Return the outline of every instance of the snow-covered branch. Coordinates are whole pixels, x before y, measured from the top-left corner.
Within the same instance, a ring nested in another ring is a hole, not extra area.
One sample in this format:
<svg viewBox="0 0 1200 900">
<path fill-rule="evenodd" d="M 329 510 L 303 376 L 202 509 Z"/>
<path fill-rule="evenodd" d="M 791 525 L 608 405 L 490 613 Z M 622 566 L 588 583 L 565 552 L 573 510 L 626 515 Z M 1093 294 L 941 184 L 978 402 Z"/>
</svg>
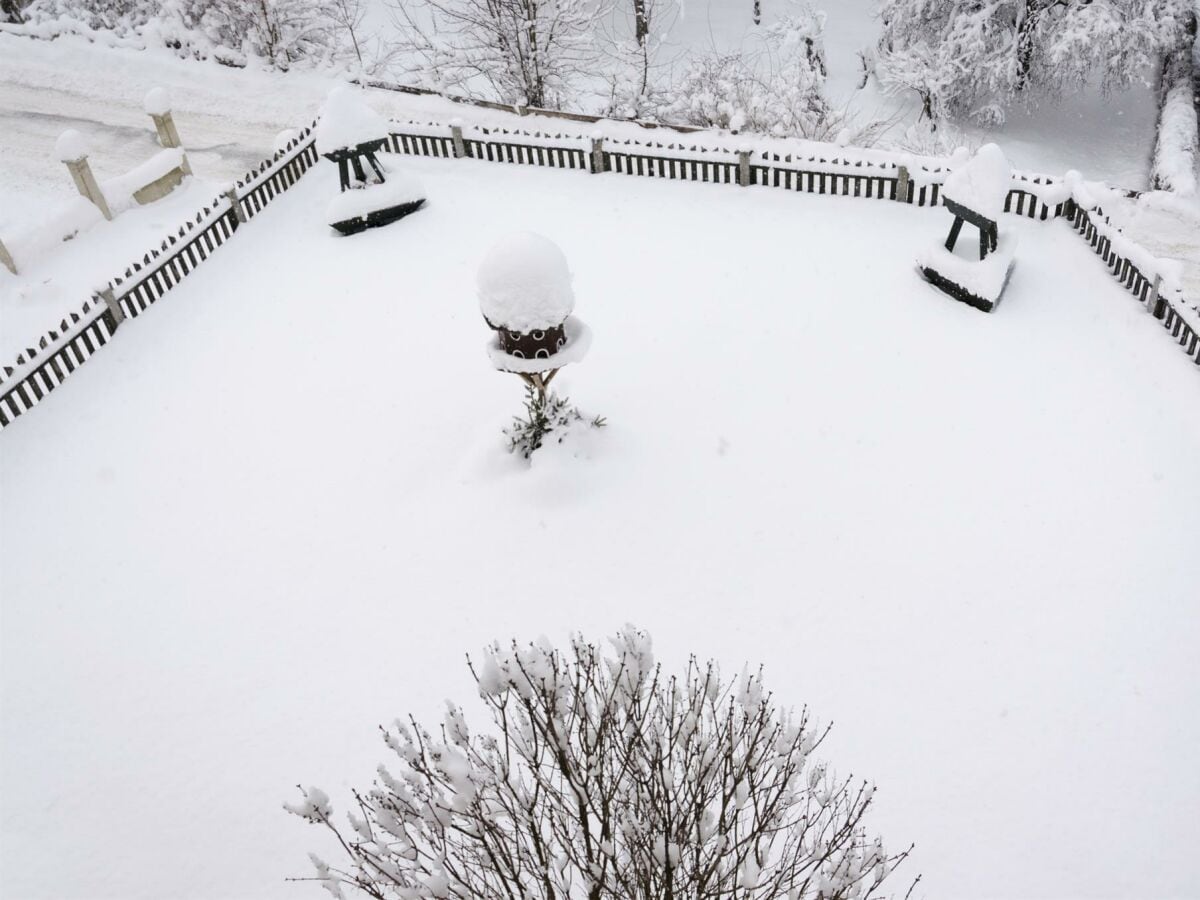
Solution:
<svg viewBox="0 0 1200 900">
<path fill-rule="evenodd" d="M 317 878 L 328 887 L 357 886 L 372 896 L 428 896 L 498 900 L 574 898 L 593 900 L 676 897 L 746 900 L 774 898 L 862 898 L 880 896 L 885 880 L 908 852 L 888 853 L 880 839 L 867 837 L 863 821 L 875 790 L 868 784 L 835 775 L 812 757 L 829 731 L 813 725 L 806 710 L 796 715 L 778 708 L 758 672 L 746 671 L 726 682 L 715 663 L 691 659 L 681 677 L 667 677 L 655 662 L 648 635 L 628 626 L 612 638 L 607 651 L 576 636 L 565 653 L 545 643 L 491 645 L 471 670 L 492 720 L 489 731 L 473 735 L 460 708 L 451 703 L 436 733 L 411 720 L 383 731 L 394 767 L 379 767 L 377 784 L 357 797 L 347 830 L 335 825 L 326 795 L 312 788 L 288 811 L 334 831 L 348 856 L 344 870 L 317 864 Z"/>
</svg>

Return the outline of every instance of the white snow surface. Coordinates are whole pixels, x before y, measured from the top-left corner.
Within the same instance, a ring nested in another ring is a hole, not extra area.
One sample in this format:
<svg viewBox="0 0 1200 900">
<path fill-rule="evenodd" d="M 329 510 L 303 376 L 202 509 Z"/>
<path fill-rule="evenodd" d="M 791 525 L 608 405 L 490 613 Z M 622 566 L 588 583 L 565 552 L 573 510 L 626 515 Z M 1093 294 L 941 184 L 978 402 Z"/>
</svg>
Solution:
<svg viewBox="0 0 1200 900">
<path fill-rule="evenodd" d="M 55 143 L 55 155 L 59 161 L 65 163 L 78 161 L 88 156 L 90 150 L 88 141 L 82 133 L 74 129 L 68 129 L 61 133 Z"/>
<path fill-rule="evenodd" d="M 148 91 L 143 101 L 143 108 L 146 114 L 153 116 L 163 116 L 171 111 L 171 99 L 166 89 L 162 87 L 156 87 Z"/>
<path fill-rule="evenodd" d="M 320 111 L 320 117 L 315 134 L 318 152 L 322 154 L 386 137 L 390 131 L 387 120 L 366 102 L 364 90 L 348 85 L 339 85 L 332 90 Z"/>
<path fill-rule="evenodd" d="M 386 182 L 357 187 L 338 193 L 329 204 L 326 211 L 326 221 L 330 224 L 366 216 L 370 213 L 426 199 L 425 189 L 417 178 L 398 171 L 386 173 Z"/>
<path fill-rule="evenodd" d="M 1016 256 L 1017 236 L 1009 231 L 1002 231 L 997 242 L 998 246 L 982 261 L 978 259 L 978 245 L 970 225 L 965 225 L 954 252 L 948 251 L 941 242 L 923 251 L 918 257 L 918 266 L 930 268 L 982 299 L 997 301 L 1000 297 Z"/>
<path fill-rule="evenodd" d="M 1002 150 L 995 144 L 987 144 L 979 149 L 974 156 L 952 172 L 945 180 L 942 190 L 944 197 L 994 221 L 1000 218 L 1008 192 L 1012 186 L 1012 168 Z"/>
<path fill-rule="evenodd" d="M 777 699 L 836 722 L 823 758 L 880 786 L 870 825 L 895 846 L 918 845 L 909 870 L 928 897 L 1192 897 L 1200 894 L 1194 849 L 1200 838 L 1200 683 L 1197 530 L 1200 501 L 1200 384 L 1194 367 L 1064 222 L 1002 221 L 1023 243 L 1000 313 L 989 317 L 947 299 L 912 273 L 912 258 L 946 233 L 946 212 L 881 202 L 425 158 L 411 165 L 438 201 L 417 215 L 342 241 L 319 215 L 338 186 L 334 166 L 321 164 L 0 438 L 0 896 L 24 898 L 319 897 L 318 887 L 283 880 L 310 872 L 306 851 L 337 859 L 326 836 L 283 812 L 298 783 L 325 786 L 338 818 L 386 755 L 374 726 L 409 712 L 435 725 L 446 697 L 462 700 L 473 728 L 482 718 L 462 657 L 497 638 L 564 640 L 576 628 L 599 640 L 630 620 L 649 630 L 668 672 L 694 653 L 738 667 L 761 662 Z M 487 365 L 472 297 L 475 268 L 498 235 L 515 229 L 548 234 L 565 250 L 598 340 L 585 365 L 563 370 L 554 387 L 609 423 L 538 451 L 531 467 L 504 451 L 500 431 L 521 408 L 521 384 Z"/>
<path fill-rule="evenodd" d="M 542 234 L 526 231 L 506 235 L 492 246 L 477 267 L 476 286 L 481 311 L 490 325 L 522 333 L 558 326 L 572 313 L 575 300 L 570 269 L 566 257 L 560 247 Z"/>
</svg>

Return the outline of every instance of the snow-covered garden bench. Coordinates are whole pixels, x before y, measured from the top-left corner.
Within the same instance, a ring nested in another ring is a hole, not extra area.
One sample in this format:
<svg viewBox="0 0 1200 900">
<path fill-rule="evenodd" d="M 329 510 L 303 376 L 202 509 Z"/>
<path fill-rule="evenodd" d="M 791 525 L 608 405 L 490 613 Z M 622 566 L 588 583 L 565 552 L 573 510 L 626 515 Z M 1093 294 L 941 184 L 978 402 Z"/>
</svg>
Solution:
<svg viewBox="0 0 1200 900">
<path fill-rule="evenodd" d="M 955 218 L 944 246 L 935 247 L 921 255 L 918 262 L 921 273 L 932 284 L 955 299 L 988 313 L 995 308 L 1005 287 L 1015 256 L 1016 241 L 1013 235 L 999 236 L 998 222 L 1011 186 L 1012 169 L 1002 151 L 993 143 L 980 149 L 974 158 L 952 173 L 943 184 L 943 203 Z M 954 250 L 965 221 L 976 227 L 979 234 L 979 259 L 973 261 L 955 254 Z"/>
<path fill-rule="evenodd" d="M 331 203 L 327 213 L 328 223 L 342 235 L 349 235 L 395 222 L 420 208 L 425 202 L 424 189 L 414 178 L 381 164 L 377 154 L 387 151 L 389 124 L 365 103 L 360 93 L 342 85 L 331 92 L 322 112 L 316 138 L 319 152 L 338 166 L 340 193 Z"/>
</svg>

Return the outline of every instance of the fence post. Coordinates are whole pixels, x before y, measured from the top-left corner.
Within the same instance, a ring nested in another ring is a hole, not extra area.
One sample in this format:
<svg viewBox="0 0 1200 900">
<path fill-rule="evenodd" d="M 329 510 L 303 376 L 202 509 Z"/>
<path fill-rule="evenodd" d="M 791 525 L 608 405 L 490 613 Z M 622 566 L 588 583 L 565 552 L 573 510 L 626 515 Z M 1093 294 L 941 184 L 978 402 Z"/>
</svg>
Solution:
<svg viewBox="0 0 1200 900">
<path fill-rule="evenodd" d="M 111 330 L 115 332 L 119 325 L 124 321 L 126 317 L 124 312 L 115 296 L 111 286 L 106 286 L 99 291 L 100 296 L 104 301 L 112 321 Z"/>
<path fill-rule="evenodd" d="M 602 137 L 593 137 L 591 140 L 591 173 L 598 174 L 606 171 L 603 146 L 604 141 Z"/>
<path fill-rule="evenodd" d="M 232 186 L 222 193 L 231 201 L 235 217 L 233 224 L 233 229 L 236 230 L 239 225 L 245 223 L 247 220 L 245 213 L 242 208 L 237 193 L 236 186 Z"/>
<path fill-rule="evenodd" d="M 750 165 L 751 151 L 747 150 L 738 150 L 738 184 L 742 186 L 750 186 Z"/>
<path fill-rule="evenodd" d="M 898 165 L 896 201 L 904 203 L 908 203 L 911 190 L 911 180 L 909 172 L 905 165 Z"/>
<path fill-rule="evenodd" d="M 13 275 L 17 274 L 17 270 L 15 262 L 11 254 L 5 246 L 2 240 L 0 240 L 0 264 L 7 268 Z"/>
<path fill-rule="evenodd" d="M 1162 319 L 1165 315 L 1165 302 L 1161 296 L 1162 278 L 1160 274 L 1156 274 L 1154 280 L 1151 292 L 1147 302 L 1147 310 L 1157 319 Z"/>
<path fill-rule="evenodd" d="M 164 105 L 152 102 L 152 96 L 156 93 L 153 90 L 146 100 L 146 112 L 153 120 L 160 145 L 164 148 L 183 148 L 182 143 L 170 109 Z M 193 174 L 185 152 L 182 156 L 181 168 L 185 174 Z"/>
<path fill-rule="evenodd" d="M 64 163 L 67 167 L 80 194 L 94 204 L 100 211 L 106 220 L 111 220 L 113 217 L 102 191 L 91 170 L 86 155 L 80 155 L 77 159 L 71 160 L 63 159 Z"/>
<path fill-rule="evenodd" d="M 454 158 L 464 158 L 466 155 L 465 144 L 463 138 L 463 134 L 462 127 L 456 123 L 451 126 L 451 134 L 453 146 L 453 152 Z"/>
</svg>

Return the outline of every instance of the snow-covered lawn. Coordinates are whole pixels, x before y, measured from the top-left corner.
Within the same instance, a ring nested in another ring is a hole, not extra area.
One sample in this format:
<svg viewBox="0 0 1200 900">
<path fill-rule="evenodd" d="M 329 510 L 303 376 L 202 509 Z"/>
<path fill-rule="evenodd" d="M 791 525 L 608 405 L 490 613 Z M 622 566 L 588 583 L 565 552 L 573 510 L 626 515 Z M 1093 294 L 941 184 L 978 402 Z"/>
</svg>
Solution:
<svg viewBox="0 0 1200 900">
<path fill-rule="evenodd" d="M 651 630 L 660 659 L 675 668 L 692 652 L 736 668 L 761 662 L 776 696 L 836 722 L 827 758 L 881 787 L 874 823 L 893 847 L 916 841 L 911 871 L 928 897 L 1184 897 L 1197 895 L 1200 591 L 1200 378 L 1066 224 L 1002 220 L 1021 237 L 1017 264 L 999 312 L 987 316 L 936 293 L 913 270 L 918 249 L 945 236 L 949 214 L 886 203 L 453 161 L 410 161 L 429 192 L 429 207 L 387 228 L 339 239 L 323 221 L 337 175 L 325 162 L 0 439 L 0 751 L 0 895 L 7 897 L 317 897 L 318 888 L 283 881 L 309 872 L 304 852 L 328 843 L 280 809 L 298 782 L 324 785 L 341 805 L 384 756 L 374 725 L 410 711 L 429 719 L 447 696 L 473 703 L 462 655 L 497 637 L 562 639 L 576 627 L 598 638 L 629 620 Z M 534 229 L 558 241 L 574 269 L 578 313 L 596 333 L 590 356 L 555 383 L 586 411 L 608 417 L 608 428 L 538 452 L 530 469 L 503 451 L 499 430 L 520 407 L 520 382 L 490 369 L 474 289 L 475 265 L 501 232 Z"/>
</svg>

